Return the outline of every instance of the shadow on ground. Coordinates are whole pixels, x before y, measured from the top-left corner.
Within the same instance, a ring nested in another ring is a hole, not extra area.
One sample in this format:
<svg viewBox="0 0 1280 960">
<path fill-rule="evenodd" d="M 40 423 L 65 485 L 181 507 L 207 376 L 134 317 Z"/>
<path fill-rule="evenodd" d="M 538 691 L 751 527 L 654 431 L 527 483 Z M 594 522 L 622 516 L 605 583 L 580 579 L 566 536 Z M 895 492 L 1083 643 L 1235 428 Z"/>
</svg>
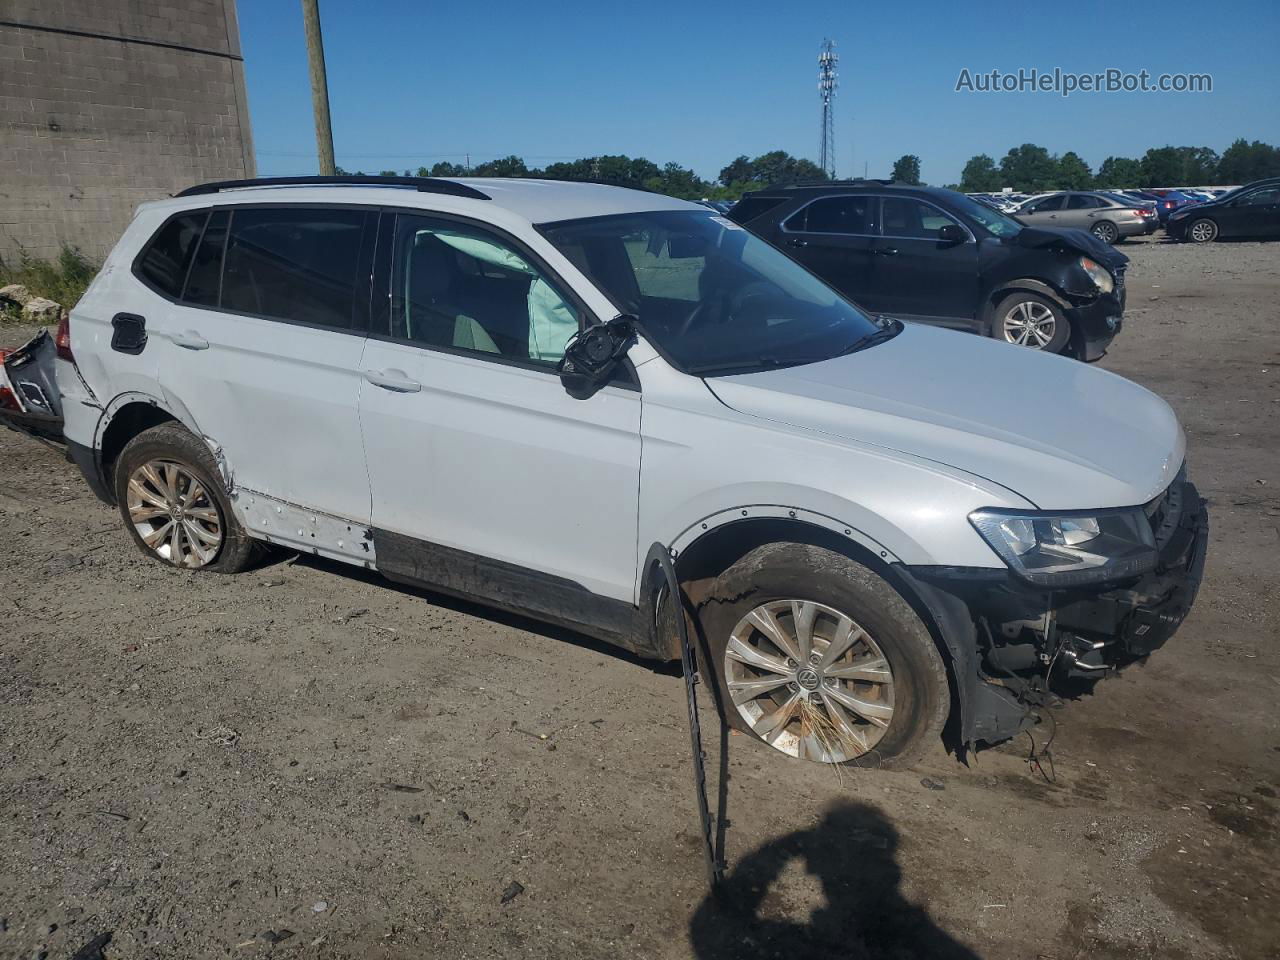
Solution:
<svg viewBox="0 0 1280 960">
<path fill-rule="evenodd" d="M 780 958 L 863 960 L 979 960 L 978 955 L 939 928 L 924 909 L 907 901 L 900 892 L 901 872 L 896 859 L 898 833 L 882 812 L 867 804 L 845 801 L 832 806 L 817 826 L 780 837 L 743 856 L 728 876 L 718 896 L 709 896 L 698 906 L 690 925 L 690 941 L 698 960 L 760 960 Z M 770 909 L 771 888 L 792 860 L 797 860 L 820 882 L 827 901 L 804 922 L 776 918 L 777 911 Z"/>
</svg>

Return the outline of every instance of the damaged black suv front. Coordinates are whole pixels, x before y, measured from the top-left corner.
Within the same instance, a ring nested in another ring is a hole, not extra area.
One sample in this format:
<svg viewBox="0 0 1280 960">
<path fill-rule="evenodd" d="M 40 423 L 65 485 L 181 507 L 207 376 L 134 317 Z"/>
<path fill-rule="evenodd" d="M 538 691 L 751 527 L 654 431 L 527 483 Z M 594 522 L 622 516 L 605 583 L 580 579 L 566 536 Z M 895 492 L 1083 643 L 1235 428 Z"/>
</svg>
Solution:
<svg viewBox="0 0 1280 960">
<path fill-rule="evenodd" d="M 953 651 L 960 647 L 972 655 L 958 658 L 956 681 L 962 688 L 960 726 L 964 743 L 998 742 L 1029 728 L 1040 719 L 1056 688 L 1070 689 L 1060 681 L 1097 681 L 1147 657 L 1169 640 L 1190 611 L 1203 576 L 1208 534 L 1207 511 L 1183 464 L 1168 487 L 1147 503 L 1124 509 L 1050 512 L 979 510 L 970 516 L 971 524 L 1008 566 L 1007 571 L 921 566 L 905 573 L 925 599 Z"/>
</svg>

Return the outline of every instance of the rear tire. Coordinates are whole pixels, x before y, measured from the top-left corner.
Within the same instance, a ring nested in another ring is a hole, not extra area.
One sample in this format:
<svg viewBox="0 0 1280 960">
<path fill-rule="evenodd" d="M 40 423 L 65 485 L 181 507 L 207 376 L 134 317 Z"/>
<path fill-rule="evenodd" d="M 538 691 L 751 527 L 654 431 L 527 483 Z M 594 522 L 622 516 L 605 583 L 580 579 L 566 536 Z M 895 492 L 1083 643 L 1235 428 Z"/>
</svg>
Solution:
<svg viewBox="0 0 1280 960">
<path fill-rule="evenodd" d="M 1108 221 L 1101 221 L 1092 226 L 1090 232 L 1098 239 L 1105 243 L 1112 245 L 1116 243 L 1119 239 L 1119 230 L 1114 224 Z"/>
<path fill-rule="evenodd" d="M 127 530 L 142 551 L 156 561 L 184 569 L 236 574 L 250 566 L 259 554 L 258 544 L 245 533 L 232 511 L 208 445 L 177 422 L 167 422 L 141 432 L 124 447 L 115 463 L 114 491 Z"/>
<path fill-rule="evenodd" d="M 931 634 L 902 596 L 877 574 L 845 556 L 817 547 L 791 543 L 775 543 L 756 548 L 719 576 L 699 614 L 719 703 L 727 723 L 791 756 L 822 762 L 869 766 L 906 766 L 938 747 L 951 704 L 946 668 Z"/>
</svg>

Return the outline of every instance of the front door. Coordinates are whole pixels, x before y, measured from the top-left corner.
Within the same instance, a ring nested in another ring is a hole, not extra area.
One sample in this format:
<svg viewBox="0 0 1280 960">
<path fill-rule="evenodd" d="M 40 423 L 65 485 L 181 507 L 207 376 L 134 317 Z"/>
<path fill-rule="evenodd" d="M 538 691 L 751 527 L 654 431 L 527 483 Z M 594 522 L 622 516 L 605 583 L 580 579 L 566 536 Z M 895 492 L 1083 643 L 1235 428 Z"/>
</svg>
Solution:
<svg viewBox="0 0 1280 960">
<path fill-rule="evenodd" d="M 877 301 L 886 305 L 882 309 L 890 315 L 926 319 L 948 326 L 969 328 L 977 314 L 978 286 L 977 245 L 969 231 L 941 209 L 926 201 L 911 196 L 881 197 L 881 234 L 875 245 L 869 287 Z M 963 243 L 939 239 L 939 230 L 948 223 L 960 228 L 968 238 Z"/>
<path fill-rule="evenodd" d="M 1238 198 L 1214 218 L 1219 220 L 1220 234 L 1224 236 L 1245 237 L 1280 237 L 1280 186 L 1269 186 L 1257 189 Z"/>
<path fill-rule="evenodd" d="M 610 385 L 585 402 L 572 399 L 554 371 L 567 339 L 577 331 L 585 309 L 529 248 L 485 226 L 438 216 L 403 212 L 384 214 L 377 273 L 381 290 L 364 359 L 360 414 L 373 499 L 373 523 L 377 566 L 385 574 L 572 624 L 598 627 L 632 605 L 635 597 L 641 399 L 638 389 Z"/>
<path fill-rule="evenodd" d="M 875 313 L 888 309 L 887 303 L 870 284 L 872 269 L 877 198 L 861 194 L 841 196 L 827 196 L 814 200 L 787 218 L 773 242 L 789 255 L 867 311 Z"/>
<path fill-rule="evenodd" d="M 197 430 L 220 454 L 250 529 L 273 539 L 349 558 L 353 537 L 319 514 L 367 525 L 370 514 L 369 481 L 364 467 L 358 413 L 360 369 L 368 307 L 368 274 L 377 215 L 366 208 L 291 205 L 214 207 L 195 252 L 179 302 L 169 304 L 157 341 L 159 378 L 171 406 L 186 413 Z"/>
</svg>

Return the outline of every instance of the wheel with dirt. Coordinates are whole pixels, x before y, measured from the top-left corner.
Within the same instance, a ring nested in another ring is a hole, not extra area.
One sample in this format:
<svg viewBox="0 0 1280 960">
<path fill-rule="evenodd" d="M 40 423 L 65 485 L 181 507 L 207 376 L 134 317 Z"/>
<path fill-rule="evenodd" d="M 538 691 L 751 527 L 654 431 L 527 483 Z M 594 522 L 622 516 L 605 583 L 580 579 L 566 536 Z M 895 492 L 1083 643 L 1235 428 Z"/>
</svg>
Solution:
<svg viewBox="0 0 1280 960">
<path fill-rule="evenodd" d="M 247 568 L 257 556 L 257 546 L 239 524 L 231 510 L 211 454 L 205 443 L 177 422 L 168 422 L 141 432 L 127 444 L 116 461 L 114 482 L 116 497 L 126 528 L 143 552 L 157 561 L 182 568 L 233 574 Z"/>
<path fill-rule="evenodd" d="M 1199 244 L 1213 242 L 1218 236 L 1218 226 L 1211 218 L 1200 218 L 1188 225 L 1185 236 L 1192 242 Z"/>
<path fill-rule="evenodd" d="M 821 762 L 869 766 L 906 765 L 938 746 L 951 703 L 945 666 L 929 631 L 900 594 L 874 572 L 844 556 L 813 546 L 784 543 L 758 547 L 719 576 L 699 614 L 719 700 L 726 721 L 789 756 Z"/>
<path fill-rule="evenodd" d="M 996 306 L 989 332 L 992 337 L 1016 345 L 1052 353 L 1060 353 L 1066 346 L 1070 337 L 1070 323 L 1060 306 L 1047 298 L 1031 292 L 1019 291 L 1006 297 Z"/>
<path fill-rule="evenodd" d="M 1109 221 L 1100 221 L 1091 227 L 1091 233 L 1098 239 L 1107 244 L 1115 244 L 1119 238 L 1119 232 L 1117 227 Z"/>
</svg>

